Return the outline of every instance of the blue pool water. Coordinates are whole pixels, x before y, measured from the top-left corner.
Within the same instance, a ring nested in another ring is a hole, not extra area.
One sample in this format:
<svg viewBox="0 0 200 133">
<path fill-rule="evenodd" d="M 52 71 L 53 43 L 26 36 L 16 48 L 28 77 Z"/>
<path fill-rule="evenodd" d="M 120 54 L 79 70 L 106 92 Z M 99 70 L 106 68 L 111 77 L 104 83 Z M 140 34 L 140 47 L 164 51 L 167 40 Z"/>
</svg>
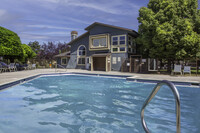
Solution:
<svg viewBox="0 0 200 133">
<path fill-rule="evenodd" d="M 64 76 L 53 76 L 41 77 L 20 85 L 15 86 L 11 88 L 0 91 L 0 133 L 80 133 L 143 133 L 144 131 L 141 124 L 140 115 L 140 111 L 143 104 L 155 85 L 156 84 L 132 82 L 117 78 L 110 78 L 90 76 L 70 75 L 66 75 Z M 155 97 L 145 110 L 145 119 L 150 130 L 155 133 L 171 133 L 176 131 L 175 102 L 173 98 L 173 95 L 168 87 L 164 86 Z M 181 87 L 177 87 L 180 93 L 181 101 L 181 133 L 200 133 L 200 108 L 199 104 L 200 98 L 200 88 Z"/>
</svg>

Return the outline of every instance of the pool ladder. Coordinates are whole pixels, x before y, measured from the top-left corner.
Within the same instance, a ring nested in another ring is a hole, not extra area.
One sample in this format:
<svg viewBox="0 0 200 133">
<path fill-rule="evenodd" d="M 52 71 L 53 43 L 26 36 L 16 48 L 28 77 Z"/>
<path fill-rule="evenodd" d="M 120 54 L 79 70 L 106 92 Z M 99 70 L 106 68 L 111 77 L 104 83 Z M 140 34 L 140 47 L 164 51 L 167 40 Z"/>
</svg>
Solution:
<svg viewBox="0 0 200 133">
<path fill-rule="evenodd" d="M 141 113 L 141 119 L 143 127 L 146 133 L 150 133 L 149 129 L 148 128 L 144 119 L 144 110 L 145 108 L 148 104 L 153 98 L 159 90 L 163 85 L 167 85 L 172 91 L 174 95 L 174 97 L 176 101 L 176 132 L 179 133 L 180 133 L 180 98 L 179 93 L 177 89 L 173 83 L 169 81 L 165 80 L 162 81 L 158 83 L 157 84 L 154 88 L 150 95 L 149 96 L 146 100 L 142 108 Z"/>
</svg>

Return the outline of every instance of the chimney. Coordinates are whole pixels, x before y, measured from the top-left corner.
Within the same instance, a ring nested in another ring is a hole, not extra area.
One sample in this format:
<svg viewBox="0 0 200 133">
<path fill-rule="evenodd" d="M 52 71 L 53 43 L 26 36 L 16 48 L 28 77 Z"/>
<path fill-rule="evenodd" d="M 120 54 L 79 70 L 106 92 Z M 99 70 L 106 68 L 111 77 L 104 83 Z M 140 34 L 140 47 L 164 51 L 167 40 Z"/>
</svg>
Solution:
<svg viewBox="0 0 200 133">
<path fill-rule="evenodd" d="M 78 32 L 76 31 L 72 31 L 71 34 L 71 41 L 77 38 L 78 36 Z"/>
</svg>

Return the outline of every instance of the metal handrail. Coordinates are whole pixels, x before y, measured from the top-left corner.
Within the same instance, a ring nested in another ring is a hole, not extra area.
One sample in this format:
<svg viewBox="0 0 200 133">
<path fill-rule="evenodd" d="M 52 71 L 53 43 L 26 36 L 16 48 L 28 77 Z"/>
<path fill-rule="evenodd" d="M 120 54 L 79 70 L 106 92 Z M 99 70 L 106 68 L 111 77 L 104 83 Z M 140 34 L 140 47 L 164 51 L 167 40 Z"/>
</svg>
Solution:
<svg viewBox="0 0 200 133">
<path fill-rule="evenodd" d="M 143 127 L 146 133 L 150 133 L 149 129 L 148 128 L 144 119 L 144 110 L 145 108 L 148 104 L 153 98 L 159 90 L 163 85 L 167 85 L 172 91 L 174 95 L 174 97 L 176 101 L 176 132 L 179 133 L 180 133 L 180 98 L 179 93 L 177 89 L 173 83 L 169 81 L 165 80 L 164 80 L 160 82 L 155 86 L 155 87 L 145 102 L 142 108 L 141 113 L 141 119 Z"/>
<path fill-rule="evenodd" d="M 67 66 L 66 68 L 61 65 L 56 63 L 55 69 L 55 73 L 57 70 L 57 66 L 61 67 L 62 68 L 66 69 L 67 72 Z"/>
</svg>

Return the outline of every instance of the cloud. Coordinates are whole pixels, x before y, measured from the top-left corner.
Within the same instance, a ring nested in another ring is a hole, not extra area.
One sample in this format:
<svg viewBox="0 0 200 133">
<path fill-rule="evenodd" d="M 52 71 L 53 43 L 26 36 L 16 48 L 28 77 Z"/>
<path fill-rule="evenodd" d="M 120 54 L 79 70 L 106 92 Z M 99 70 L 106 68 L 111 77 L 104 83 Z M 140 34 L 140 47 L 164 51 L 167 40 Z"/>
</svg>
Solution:
<svg viewBox="0 0 200 133">
<path fill-rule="evenodd" d="M 5 16 L 6 11 L 1 9 L 0 10 L 0 16 L 1 18 L 4 14 Z"/>
<path fill-rule="evenodd" d="M 11 23 L 15 20 L 19 18 L 19 16 L 15 14 L 8 13 L 8 11 L 1 9 L 0 10 L 0 24 L 2 25 L 7 23 Z"/>
<path fill-rule="evenodd" d="M 78 31 L 79 35 L 85 32 L 83 29 L 94 22 L 100 22 L 113 25 L 130 28 L 135 28 L 137 24 L 138 9 L 139 9 L 141 5 L 141 1 L 137 0 L 111 0 L 113 1 L 103 0 L 98 1 L 92 0 L 24 0 L 16 1 L 10 0 L 1 1 L 0 8 L 0 25 L 1 25 L 17 33 L 20 37 L 23 42 L 28 42 L 34 40 L 43 41 L 56 40 L 56 41 L 60 40 L 69 41 L 70 39 L 70 31 L 74 30 Z M 137 5 L 140 4 L 140 6 Z"/>
<path fill-rule="evenodd" d="M 102 2 L 96 1 L 90 1 L 86 2 L 88 1 L 74 0 L 67 0 L 67 1 L 65 0 L 65 6 L 84 7 L 82 8 L 84 8 L 100 11 L 106 13 L 118 15 L 128 15 L 130 14 L 127 9 L 127 7 L 130 11 L 130 7 L 133 8 L 134 8 L 134 10 L 139 8 L 139 6 L 135 4 L 129 3 L 128 4 L 125 0 L 121 1 L 123 0 L 115 0 L 111 2 L 106 1 L 108 0 L 103 0 Z M 123 7 L 123 11 L 122 8 L 119 7 Z"/>
<path fill-rule="evenodd" d="M 40 42 L 41 45 L 43 42 L 56 41 L 65 42 L 69 42 L 71 37 L 66 35 L 45 35 L 37 34 L 27 33 L 23 33 L 18 35 L 22 38 L 24 38 L 22 43 L 28 44 L 30 41 L 34 41 L 36 40 Z"/>
<path fill-rule="evenodd" d="M 46 25 L 27 25 L 27 27 L 35 28 L 39 28 L 50 29 L 65 30 L 80 30 L 82 29 L 74 28 L 62 27 L 58 26 Z"/>
</svg>

